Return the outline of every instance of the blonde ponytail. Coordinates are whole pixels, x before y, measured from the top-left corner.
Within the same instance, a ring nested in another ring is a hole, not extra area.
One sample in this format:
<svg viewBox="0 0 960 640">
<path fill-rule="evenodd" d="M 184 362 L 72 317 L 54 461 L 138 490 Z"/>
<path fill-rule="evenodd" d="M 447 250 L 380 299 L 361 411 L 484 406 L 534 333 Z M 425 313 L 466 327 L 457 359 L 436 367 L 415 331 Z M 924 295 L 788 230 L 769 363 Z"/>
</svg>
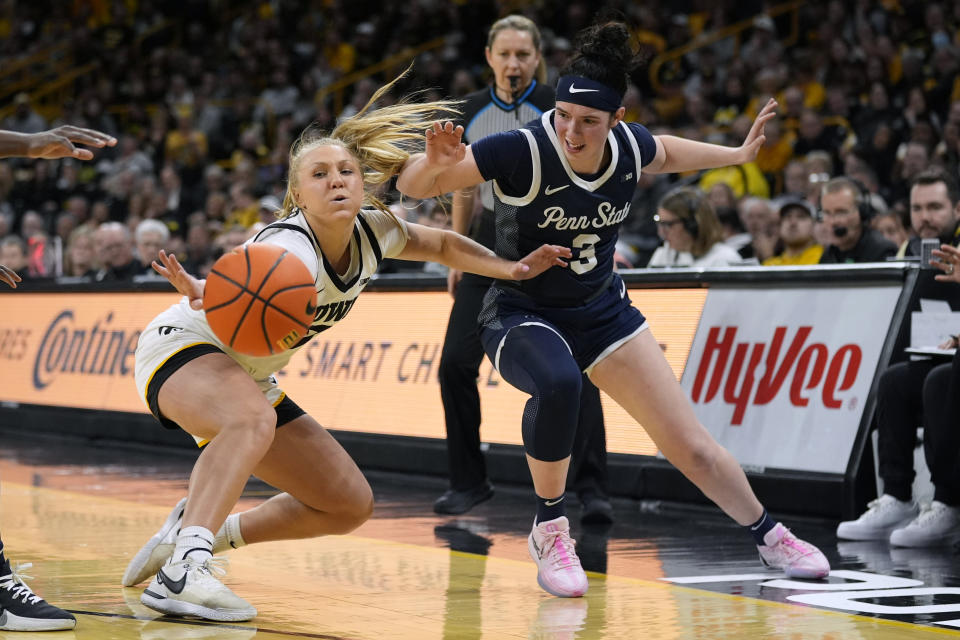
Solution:
<svg viewBox="0 0 960 640">
<path fill-rule="evenodd" d="M 364 176 L 364 184 L 376 187 L 387 182 L 400 171 L 411 154 L 421 151 L 424 146 L 424 131 L 437 119 L 459 114 L 458 101 L 443 100 L 420 103 L 410 102 L 408 97 L 393 105 L 374 109 L 374 104 L 413 68 L 409 66 L 402 74 L 375 92 L 368 102 L 357 114 L 340 122 L 329 135 L 312 125 L 308 127 L 291 147 L 288 169 L 288 186 L 281 215 L 289 215 L 297 205 L 293 197 L 297 168 L 304 153 L 317 146 L 338 145 L 348 150 L 358 161 Z M 365 189 L 364 202 L 389 213 L 385 203 Z"/>
</svg>

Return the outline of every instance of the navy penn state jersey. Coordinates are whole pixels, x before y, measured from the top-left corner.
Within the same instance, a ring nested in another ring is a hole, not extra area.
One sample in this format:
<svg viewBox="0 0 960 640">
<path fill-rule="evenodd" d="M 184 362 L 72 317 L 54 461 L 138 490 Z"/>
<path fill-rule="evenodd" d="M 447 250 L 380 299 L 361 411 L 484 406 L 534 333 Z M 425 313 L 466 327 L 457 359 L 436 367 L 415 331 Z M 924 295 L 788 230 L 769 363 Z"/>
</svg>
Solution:
<svg viewBox="0 0 960 640">
<path fill-rule="evenodd" d="M 554 267 L 530 280 L 501 283 L 520 290 L 546 306 L 561 306 L 579 304 L 608 284 L 613 270 L 613 260 L 619 227 L 628 214 L 641 168 L 653 160 L 656 150 L 655 140 L 646 128 L 636 123 L 620 123 L 610 131 L 607 140 L 611 153 L 610 162 L 597 175 L 583 176 L 576 174 L 568 163 L 553 125 L 553 109 L 541 115 L 539 123 L 531 123 L 525 128 L 493 135 L 473 143 L 470 147 L 483 179 L 493 181 L 496 219 L 496 253 L 504 258 L 517 260 L 545 243 L 571 247 L 573 255 L 568 268 Z"/>
</svg>

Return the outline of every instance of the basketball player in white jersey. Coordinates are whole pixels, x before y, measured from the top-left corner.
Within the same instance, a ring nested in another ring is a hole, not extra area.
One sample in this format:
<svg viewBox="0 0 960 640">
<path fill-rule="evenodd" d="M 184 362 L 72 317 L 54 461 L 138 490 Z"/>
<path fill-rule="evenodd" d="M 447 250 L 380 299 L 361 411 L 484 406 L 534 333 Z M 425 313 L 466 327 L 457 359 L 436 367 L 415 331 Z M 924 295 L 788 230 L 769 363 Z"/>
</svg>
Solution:
<svg viewBox="0 0 960 640">
<path fill-rule="evenodd" d="M 259 358 L 233 352 L 213 334 L 201 309 L 204 283 L 185 272 L 174 257 L 161 252 L 155 268 L 184 295 L 183 300 L 155 318 L 142 333 L 136 352 L 135 376 L 138 389 L 154 416 L 165 426 L 185 429 L 204 447 L 191 476 L 188 497 L 174 508 L 161 530 L 133 557 L 122 579 L 126 586 L 154 577 L 140 599 L 147 607 L 172 615 L 187 615 L 222 621 L 242 621 L 256 616 L 256 610 L 217 579 L 223 570 L 213 553 L 255 542 L 303 538 L 351 532 L 370 516 L 374 504 L 371 489 L 356 464 L 328 432 L 281 391 L 274 375 L 312 337 L 343 319 L 384 258 L 433 261 L 496 278 L 527 279 L 555 266 L 563 267 L 570 250 L 544 245 L 517 262 L 500 259 L 490 250 L 458 234 L 400 221 L 377 198 L 364 190 L 364 185 L 387 182 L 406 161 L 411 141 L 422 139 L 419 130 L 437 109 L 450 111 L 450 103 L 400 104 L 373 111 L 369 109 L 393 84 L 378 90 L 363 111 L 338 125 L 329 137 L 309 128 L 291 148 L 288 187 L 280 220 L 265 227 L 251 242 L 275 243 L 297 256 L 315 276 L 317 296 L 314 323 L 301 343 L 280 354 Z M 251 473 L 284 492 L 251 509 L 228 517 Z"/>
</svg>

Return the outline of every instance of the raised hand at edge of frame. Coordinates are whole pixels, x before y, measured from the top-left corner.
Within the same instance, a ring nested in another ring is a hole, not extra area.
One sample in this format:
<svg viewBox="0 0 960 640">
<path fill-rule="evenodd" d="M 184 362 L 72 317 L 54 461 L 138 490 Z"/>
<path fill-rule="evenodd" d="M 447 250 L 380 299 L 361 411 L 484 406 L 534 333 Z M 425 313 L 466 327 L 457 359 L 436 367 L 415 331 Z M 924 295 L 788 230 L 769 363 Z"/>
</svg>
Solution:
<svg viewBox="0 0 960 640">
<path fill-rule="evenodd" d="M 523 280 L 532 278 L 537 276 L 554 266 L 568 267 L 568 263 L 563 258 L 572 258 L 572 252 L 570 248 L 554 245 L 545 244 L 513 264 L 511 271 L 511 277 L 515 280 Z"/>
<path fill-rule="evenodd" d="M 936 281 L 960 283 L 960 249 L 948 244 L 942 244 L 940 248 L 932 251 L 932 255 L 938 260 L 932 260 L 930 264 L 944 273 L 935 276 Z"/>
<path fill-rule="evenodd" d="M 64 125 L 50 130 L 31 134 L 29 142 L 28 156 L 32 158 L 51 159 L 70 157 L 82 160 L 89 160 L 94 157 L 92 151 L 74 146 L 74 143 L 101 148 L 107 146 L 115 146 L 117 142 L 116 138 L 100 131 L 69 125 Z"/>
<path fill-rule="evenodd" d="M 444 167 L 452 166 L 464 159 L 466 151 L 466 146 L 462 141 L 463 127 L 459 125 L 455 127 L 451 121 L 435 122 L 425 132 L 426 141 L 425 152 L 428 162 L 432 165 Z"/>
<path fill-rule="evenodd" d="M 203 299 L 205 280 L 198 279 L 186 272 L 174 254 L 167 254 L 162 248 L 158 254 L 158 259 L 152 262 L 153 269 L 165 277 L 176 289 L 180 293 L 188 298 L 191 308 L 198 310 L 203 309 Z"/>
<path fill-rule="evenodd" d="M 21 277 L 12 269 L 0 264 L 0 281 L 4 282 L 12 288 L 17 288 L 17 283 L 22 281 Z"/>
<path fill-rule="evenodd" d="M 758 114 L 751 127 L 740 149 L 743 158 L 740 164 L 755 160 L 759 150 L 766 141 L 765 134 L 765 124 L 776 116 L 776 109 L 778 104 L 772 97 L 764 106 Z"/>
</svg>

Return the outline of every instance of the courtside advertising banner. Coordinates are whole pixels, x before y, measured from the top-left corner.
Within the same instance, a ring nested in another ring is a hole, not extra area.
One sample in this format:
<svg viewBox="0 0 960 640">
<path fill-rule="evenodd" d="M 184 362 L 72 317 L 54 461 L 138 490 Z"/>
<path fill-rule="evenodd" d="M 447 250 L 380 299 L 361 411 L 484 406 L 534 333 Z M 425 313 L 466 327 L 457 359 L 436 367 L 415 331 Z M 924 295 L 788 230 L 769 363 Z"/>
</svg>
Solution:
<svg viewBox="0 0 960 640">
<path fill-rule="evenodd" d="M 360 296 L 345 320 L 306 344 L 277 376 L 281 389 L 322 424 L 331 429 L 409 436 L 446 438 L 437 375 L 452 298 L 446 292 L 401 292 L 369 291 Z M 175 293 L 42 293 L 4 292 L 0 294 L 0 364 L 3 368 L 0 401 L 8 405 L 20 403 L 124 412 L 146 412 L 145 404 L 137 394 L 133 378 L 134 354 L 140 332 L 153 317 L 180 299 Z M 644 312 L 677 377 L 681 375 L 707 293 L 701 289 L 635 289 L 629 292 L 636 305 Z M 521 417 L 527 397 L 502 380 L 485 357 L 478 378 L 484 420 L 481 435 L 485 442 L 521 444 Z M 654 456 L 657 448 L 634 420 L 608 398 L 603 397 L 609 451 Z"/>
<path fill-rule="evenodd" d="M 747 469 L 773 468 L 844 474 L 901 286 L 859 286 L 853 287 L 787 288 L 775 289 L 711 287 L 682 379 L 682 384 L 707 430 Z"/>
</svg>

